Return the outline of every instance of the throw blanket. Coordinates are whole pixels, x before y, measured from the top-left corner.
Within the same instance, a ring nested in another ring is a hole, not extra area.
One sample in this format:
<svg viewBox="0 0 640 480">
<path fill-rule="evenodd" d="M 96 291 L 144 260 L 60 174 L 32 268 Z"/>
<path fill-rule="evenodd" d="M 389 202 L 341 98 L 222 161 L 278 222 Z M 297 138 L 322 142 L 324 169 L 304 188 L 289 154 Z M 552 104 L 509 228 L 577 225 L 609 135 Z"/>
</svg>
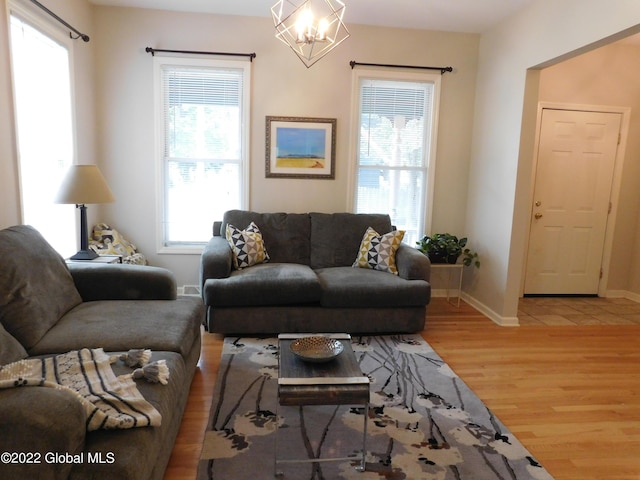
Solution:
<svg viewBox="0 0 640 480">
<path fill-rule="evenodd" d="M 26 359 L 0 367 L 0 388 L 10 388 L 28 386 L 38 386 L 55 388 L 71 392 L 85 407 L 87 414 L 87 430 L 108 429 L 121 429 L 148 426 L 159 426 L 161 422 L 161 415 L 152 405 L 143 398 L 136 386 L 133 373 L 116 377 L 110 364 L 119 358 L 109 356 L 101 349 L 85 349 L 70 352 L 53 357 L 38 359 Z"/>
</svg>

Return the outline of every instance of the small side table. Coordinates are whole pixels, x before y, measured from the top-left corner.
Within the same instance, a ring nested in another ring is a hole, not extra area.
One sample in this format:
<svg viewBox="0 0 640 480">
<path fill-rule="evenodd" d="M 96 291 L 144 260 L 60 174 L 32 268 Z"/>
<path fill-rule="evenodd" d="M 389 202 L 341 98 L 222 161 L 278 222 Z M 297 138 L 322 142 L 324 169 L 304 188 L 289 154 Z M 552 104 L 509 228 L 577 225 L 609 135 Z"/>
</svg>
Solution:
<svg viewBox="0 0 640 480">
<path fill-rule="evenodd" d="M 446 288 L 446 295 L 447 301 L 451 303 L 450 300 L 450 293 L 453 273 L 458 271 L 457 298 L 457 302 L 456 306 L 459 307 L 460 305 L 461 290 L 463 278 L 464 265 L 459 263 L 453 264 L 448 264 L 431 264 L 431 268 L 437 270 L 442 270 L 447 273 Z"/>
<path fill-rule="evenodd" d="M 91 260 L 73 260 L 69 258 L 65 260 L 68 263 L 90 263 L 111 264 L 115 264 L 122 263 L 122 256 L 118 255 L 104 254 L 97 257 Z"/>
</svg>

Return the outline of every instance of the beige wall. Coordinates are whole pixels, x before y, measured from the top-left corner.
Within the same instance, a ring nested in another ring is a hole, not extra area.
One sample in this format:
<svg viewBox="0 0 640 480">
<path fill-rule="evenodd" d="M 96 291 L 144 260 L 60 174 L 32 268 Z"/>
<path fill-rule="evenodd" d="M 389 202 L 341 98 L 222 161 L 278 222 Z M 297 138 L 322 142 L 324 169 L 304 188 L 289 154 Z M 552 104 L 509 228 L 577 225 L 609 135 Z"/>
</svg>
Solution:
<svg viewBox="0 0 640 480">
<path fill-rule="evenodd" d="M 640 244 L 636 243 L 638 220 L 640 213 L 640 189 L 637 184 L 640 177 L 640 90 L 640 65 L 638 61 L 640 54 L 640 46 L 614 43 L 542 70 L 540 76 L 539 101 L 586 105 L 614 106 L 631 108 L 628 135 L 621 182 L 607 287 L 607 291 L 629 291 L 636 294 L 640 294 L 637 283 L 637 265 L 633 260 L 638 258 L 640 251 Z"/>
<path fill-rule="evenodd" d="M 505 324 L 517 323 L 517 309 L 525 251 L 531 181 L 531 150 L 530 133 L 521 131 L 523 123 L 530 129 L 536 123 L 529 117 L 536 112 L 529 104 L 536 87 L 527 86 L 528 70 L 590 49 L 605 38 L 640 24 L 640 2 L 633 0 L 617 0 L 613 9 L 611 2 L 603 0 L 565 0 L 554 2 L 539 0 L 481 37 L 475 113 L 466 229 L 483 258 L 483 265 L 466 289 L 474 304 L 497 321 Z"/>
<path fill-rule="evenodd" d="M 536 88 L 527 85 L 528 69 L 590 49 L 593 43 L 640 24 L 640 1 L 616 0 L 614 10 L 609 0 L 541 0 L 481 37 L 462 34 L 351 26 L 352 38 L 308 71 L 285 47 L 274 40 L 270 19 L 181 14 L 146 10 L 94 7 L 82 0 L 51 0 L 47 5 L 92 37 L 90 44 L 76 43 L 76 79 L 79 161 L 99 163 L 118 198 L 116 203 L 102 208 L 98 219 L 113 223 L 140 246 L 155 264 L 169 267 L 177 273 L 179 283 L 195 283 L 198 257 L 155 255 L 155 181 L 153 175 L 153 105 L 151 57 L 143 51 L 145 47 L 257 52 L 253 71 L 251 137 L 251 208 L 266 210 L 342 210 L 347 208 L 347 175 L 351 72 L 347 62 L 353 59 L 364 62 L 453 65 L 456 71 L 443 77 L 433 230 L 449 230 L 468 235 L 484 261 L 481 269 L 466 277 L 465 288 L 474 304 L 498 321 L 515 320 L 526 240 L 528 199 L 530 194 L 531 145 L 521 128 L 532 128 L 530 98 L 537 98 Z M 334 181 L 264 179 L 264 115 L 328 116 L 338 118 L 337 173 Z M 5 11 L 0 14 L 0 141 L 0 228 L 19 222 L 17 175 L 12 114 L 9 107 L 11 100 Z M 640 278 L 628 279 L 637 287 Z"/>
<path fill-rule="evenodd" d="M 272 21 L 267 18 L 229 17 L 146 10 L 98 7 L 94 11 L 97 71 L 96 94 L 98 104 L 100 164 L 109 180 L 117 201 L 103 209 L 104 221 L 112 222 L 148 256 L 153 264 L 165 266 L 177 273 L 179 285 L 197 283 L 199 255 L 156 254 L 155 235 L 157 221 L 154 144 L 153 61 L 144 47 L 231 52 L 255 52 L 257 56 L 252 65 L 252 92 L 250 158 L 250 208 L 261 211 L 322 212 L 346 211 L 349 207 L 348 186 L 352 70 L 349 61 L 421 65 L 453 65 L 455 72 L 443 76 L 433 226 L 462 233 L 465 218 L 466 190 L 479 36 L 475 35 L 349 25 L 352 37 L 308 70 L 287 47 L 275 39 Z M 337 117 L 336 180 L 298 180 L 265 178 L 265 116 Z M 197 209 L 207 210 L 207 205 L 194 205 Z"/>
</svg>

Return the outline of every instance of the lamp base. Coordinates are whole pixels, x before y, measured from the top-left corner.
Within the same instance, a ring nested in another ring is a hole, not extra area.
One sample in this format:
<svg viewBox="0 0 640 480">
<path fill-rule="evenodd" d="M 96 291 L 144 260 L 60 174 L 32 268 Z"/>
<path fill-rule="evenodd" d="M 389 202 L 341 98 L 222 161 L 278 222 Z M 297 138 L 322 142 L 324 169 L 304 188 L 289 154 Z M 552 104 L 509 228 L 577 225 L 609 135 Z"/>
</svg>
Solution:
<svg viewBox="0 0 640 480">
<path fill-rule="evenodd" d="M 81 260 L 90 261 L 98 257 L 99 255 L 93 251 L 91 250 L 81 250 L 69 258 L 72 260 Z"/>
</svg>

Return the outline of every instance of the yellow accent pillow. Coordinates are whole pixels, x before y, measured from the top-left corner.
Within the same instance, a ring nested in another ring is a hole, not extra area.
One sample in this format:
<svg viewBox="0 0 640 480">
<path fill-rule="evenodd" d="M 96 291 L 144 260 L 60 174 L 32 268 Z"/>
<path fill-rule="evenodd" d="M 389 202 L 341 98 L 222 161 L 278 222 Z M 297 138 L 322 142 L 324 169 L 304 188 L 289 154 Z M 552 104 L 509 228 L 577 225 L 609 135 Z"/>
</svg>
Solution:
<svg viewBox="0 0 640 480">
<path fill-rule="evenodd" d="M 231 224 L 227 224 L 225 234 L 233 252 L 234 268 L 240 269 L 261 263 L 269 261 L 269 256 L 265 247 L 262 235 L 257 225 L 252 221 L 245 230 L 241 230 Z"/>
<path fill-rule="evenodd" d="M 368 227 L 362 239 L 357 257 L 352 267 L 367 268 L 387 272 L 398 275 L 395 258 L 396 252 L 402 242 L 405 232 L 401 230 L 391 232 L 381 235 L 376 232 L 372 227 Z"/>
</svg>

